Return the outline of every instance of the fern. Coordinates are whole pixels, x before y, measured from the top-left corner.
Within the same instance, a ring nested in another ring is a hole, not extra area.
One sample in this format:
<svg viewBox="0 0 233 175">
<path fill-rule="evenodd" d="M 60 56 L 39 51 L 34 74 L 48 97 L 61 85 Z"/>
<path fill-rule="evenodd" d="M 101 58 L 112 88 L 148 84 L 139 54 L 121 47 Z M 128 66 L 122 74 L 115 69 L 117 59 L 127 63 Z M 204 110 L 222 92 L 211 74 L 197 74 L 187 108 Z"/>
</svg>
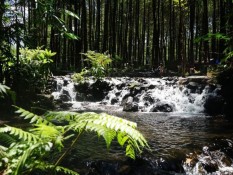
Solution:
<svg viewBox="0 0 233 175">
<path fill-rule="evenodd" d="M 11 135 L 18 137 L 18 139 L 20 139 L 27 142 L 31 142 L 36 143 L 41 140 L 40 137 L 29 132 L 24 131 L 21 129 L 5 125 L 7 126 L 3 128 L 0 128 L 0 133 L 9 133 Z"/>
<path fill-rule="evenodd" d="M 0 128 L 0 136 L 8 134 L 8 137 L 2 137 L 1 141 L 6 143 L 7 147 L 1 146 L 0 144 L 0 157 L 2 160 L 1 166 L 5 165 L 4 170 L 5 168 L 4 174 L 11 174 L 15 175 L 20 174 L 29 174 L 29 173 L 37 170 L 41 170 L 50 174 L 54 174 L 56 172 L 73 175 L 77 175 L 76 172 L 60 166 L 61 162 L 68 153 L 75 145 L 80 135 L 84 132 L 95 132 L 99 137 L 103 137 L 106 143 L 108 149 L 115 138 L 121 146 L 126 148 L 126 156 L 134 159 L 137 152 L 141 152 L 144 147 L 149 147 L 146 140 L 140 132 L 136 130 L 137 126 L 136 123 L 103 113 L 99 114 L 91 112 L 84 113 L 66 112 L 48 112 L 43 116 L 39 116 L 23 109 L 17 107 L 17 113 L 23 118 L 30 121 L 32 128 L 28 132 L 18 128 L 7 126 Z M 62 152 L 64 142 L 72 137 L 74 139 L 67 148 L 61 155 L 56 162 L 53 164 L 45 160 L 49 160 L 47 156 L 53 150 L 57 149 Z M 52 123 L 55 120 L 60 122 L 64 122 L 67 124 L 61 123 L 56 125 Z"/>
<path fill-rule="evenodd" d="M 30 119 L 30 123 L 40 124 L 51 125 L 49 126 L 54 126 L 52 123 L 47 120 L 46 120 L 42 117 L 28 111 L 23 109 L 16 106 L 13 106 L 18 109 L 16 112 L 17 113 L 21 115 L 19 116 L 25 119 Z"/>
<path fill-rule="evenodd" d="M 82 129 L 86 130 L 84 131 L 90 131 L 95 132 L 99 135 L 97 136 L 102 136 L 105 140 L 108 149 L 115 136 L 117 138 L 118 142 L 121 146 L 128 145 L 138 152 L 141 152 L 141 148 L 145 147 L 149 147 L 146 140 L 140 132 L 136 130 L 137 124 L 133 122 L 120 118 L 103 113 L 99 114 L 91 112 L 84 113 L 64 112 L 50 112 L 45 115 L 49 118 L 53 118 L 53 115 L 58 120 L 65 120 L 69 122 L 69 125 L 66 126 L 67 130 L 73 130 L 78 132 Z M 126 155 L 132 158 L 135 158 L 135 154 L 130 154 L 133 152 L 132 151 L 126 147 Z M 131 153 L 127 153 L 130 151 Z"/>
</svg>

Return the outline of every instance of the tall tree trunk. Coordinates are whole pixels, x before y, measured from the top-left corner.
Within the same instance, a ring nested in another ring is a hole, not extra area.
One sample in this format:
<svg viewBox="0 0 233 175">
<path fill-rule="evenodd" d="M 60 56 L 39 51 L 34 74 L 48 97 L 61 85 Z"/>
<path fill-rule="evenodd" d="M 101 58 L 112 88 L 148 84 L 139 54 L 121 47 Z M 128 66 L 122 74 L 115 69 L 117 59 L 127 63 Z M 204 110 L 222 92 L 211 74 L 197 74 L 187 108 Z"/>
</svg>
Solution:
<svg viewBox="0 0 233 175">
<path fill-rule="evenodd" d="M 186 74 L 185 73 L 185 58 L 184 51 L 185 53 L 184 46 L 184 21 L 183 17 L 184 13 L 183 12 L 183 8 L 181 2 L 181 0 L 179 0 L 179 25 L 178 42 L 178 64 L 181 65 L 182 71 L 182 75 Z"/>
<path fill-rule="evenodd" d="M 105 0 L 105 5 L 104 20 L 104 32 L 103 43 L 102 50 L 103 52 L 107 51 L 109 41 L 108 36 L 109 38 L 109 5 L 110 1 L 109 3 L 110 0 Z"/>
<path fill-rule="evenodd" d="M 194 31 L 195 15 L 195 8 L 196 8 L 195 4 L 195 0 L 189 0 L 189 4 L 190 4 L 189 8 L 190 14 L 190 39 L 189 54 L 189 63 L 192 68 L 194 65 Z"/>
<path fill-rule="evenodd" d="M 128 53 L 127 57 L 128 55 L 128 60 L 130 60 L 131 66 L 133 66 L 132 51 L 133 35 L 133 26 L 132 28 L 133 24 L 133 14 L 132 16 L 133 9 L 132 4 L 132 0 L 129 0 L 128 12 L 129 16 L 128 14 L 129 29 L 128 45 Z"/>
<path fill-rule="evenodd" d="M 157 0 L 153 0 L 152 4 L 153 8 L 153 38 L 152 53 L 152 65 L 153 67 L 157 67 L 158 65 L 158 58 L 159 44 L 158 40 L 159 42 L 159 35 L 157 27 L 157 9 L 156 11 Z"/>
<path fill-rule="evenodd" d="M 216 34 L 217 30 L 216 29 L 216 19 L 217 21 L 216 16 L 216 0 L 212 0 L 213 2 L 213 7 L 212 22 L 212 33 L 215 34 Z M 214 62 L 216 63 L 217 59 L 216 52 L 216 40 L 214 36 L 211 41 L 211 55 L 213 56 L 211 56 Z"/>
<path fill-rule="evenodd" d="M 96 34 L 96 38 L 95 41 L 96 39 L 95 44 L 95 51 L 96 49 L 99 53 L 100 49 L 99 45 L 100 43 L 100 19 L 101 9 L 101 5 L 100 0 L 97 0 L 96 4 L 97 3 L 96 18 L 96 31 L 95 36 Z"/>
<path fill-rule="evenodd" d="M 2 43 L 4 39 L 4 35 L 2 34 L 4 34 L 3 27 L 3 15 L 5 11 L 5 5 L 4 7 L 5 0 L 1 0 L 3 1 L 0 1 L 0 48 L 2 45 Z M 3 63 L 1 59 L 0 60 L 0 83 L 2 83 L 4 78 L 3 75 L 3 69 L 2 71 L 3 67 Z"/>
<path fill-rule="evenodd" d="M 203 0 L 203 9 L 204 7 L 202 22 L 202 35 L 205 36 L 208 34 L 208 5 L 207 0 Z M 203 41 L 203 48 L 204 46 L 203 51 L 204 51 L 203 58 L 204 63 L 207 63 L 205 62 L 209 61 L 209 45 L 208 41 Z"/>
<path fill-rule="evenodd" d="M 220 33 L 225 34 L 226 34 L 226 22 L 225 7 L 226 9 L 225 5 L 225 1 L 221 0 L 220 0 L 219 5 L 220 5 L 219 9 L 220 7 L 219 11 L 220 15 L 219 13 L 220 17 Z M 222 60 L 224 56 L 224 53 L 223 53 L 226 47 L 225 46 L 225 40 L 221 39 L 219 42 L 219 59 Z"/>
</svg>

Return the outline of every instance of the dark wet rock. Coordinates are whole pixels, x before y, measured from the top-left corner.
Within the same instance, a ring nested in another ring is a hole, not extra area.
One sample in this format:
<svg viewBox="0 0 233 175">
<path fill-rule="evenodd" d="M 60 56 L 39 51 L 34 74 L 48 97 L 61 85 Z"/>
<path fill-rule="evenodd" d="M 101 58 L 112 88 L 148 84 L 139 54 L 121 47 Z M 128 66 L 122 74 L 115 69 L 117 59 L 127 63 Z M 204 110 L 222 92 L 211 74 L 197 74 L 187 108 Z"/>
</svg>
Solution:
<svg viewBox="0 0 233 175">
<path fill-rule="evenodd" d="M 87 82 L 76 84 L 75 83 L 75 88 L 78 93 L 83 94 L 83 95 L 81 95 L 84 99 L 84 95 L 85 95 L 85 100 L 92 101 L 99 101 L 103 100 L 106 94 L 110 91 L 112 87 L 111 86 L 108 82 L 100 80 L 96 80 L 93 84 L 90 84 Z"/>
<path fill-rule="evenodd" d="M 205 89 L 207 93 L 211 93 L 216 89 L 216 85 L 212 84 L 208 84 L 205 88 Z"/>
<path fill-rule="evenodd" d="M 215 93 L 211 93 L 206 96 L 205 105 L 204 103 L 205 112 L 211 115 L 213 115 L 222 114 L 223 112 L 224 106 L 224 102 L 225 102 L 222 96 L 214 94 Z"/>
<path fill-rule="evenodd" d="M 151 98 L 151 94 L 146 94 L 143 98 L 143 99 L 145 102 L 149 102 L 149 104 L 153 104 L 155 101 L 155 100 L 152 96 Z"/>
<path fill-rule="evenodd" d="M 77 92 L 82 93 L 88 93 L 89 88 L 90 84 L 87 82 L 82 83 L 74 84 L 74 86 Z"/>
<path fill-rule="evenodd" d="M 232 118 L 233 114 L 233 109 L 232 111 L 233 103 L 233 68 L 228 68 L 219 74 L 217 78 L 219 84 L 222 85 L 221 92 L 223 97 L 226 102 L 224 112 L 227 117 Z"/>
<path fill-rule="evenodd" d="M 148 89 L 153 89 L 157 86 L 153 85 L 150 85 L 149 84 Z"/>
<path fill-rule="evenodd" d="M 125 88 L 126 84 L 127 83 L 123 83 L 116 85 L 116 86 L 118 90 L 122 90 L 124 86 Z"/>
<path fill-rule="evenodd" d="M 214 143 L 208 146 L 204 146 L 201 153 L 197 154 L 191 154 L 186 159 L 185 163 L 190 167 L 194 168 L 197 163 L 198 165 L 198 170 L 202 171 L 203 172 L 202 170 L 206 171 L 206 174 L 218 172 L 220 167 L 222 167 L 221 168 L 225 166 L 227 167 L 231 167 L 232 163 L 233 149 L 233 143 L 231 140 L 225 139 L 217 139 Z M 197 171 L 196 169 L 195 172 Z M 221 175 L 221 170 L 220 173 Z"/>
<path fill-rule="evenodd" d="M 89 173 L 88 171 L 87 175 L 119 175 L 118 171 L 119 167 L 120 166 L 116 163 L 107 162 L 103 161 L 95 161 L 97 162 L 93 162 L 89 163 Z"/>
<path fill-rule="evenodd" d="M 199 86 L 199 84 L 195 82 L 190 82 L 186 85 L 186 89 L 187 88 L 191 90 L 191 93 L 195 93 Z"/>
<path fill-rule="evenodd" d="M 132 94 L 128 93 L 124 95 L 121 102 L 121 106 L 123 106 L 124 103 L 127 98 L 131 96 L 131 95 Z"/>
<path fill-rule="evenodd" d="M 108 92 L 109 90 L 110 92 L 111 88 L 110 84 L 105 81 L 99 80 L 98 80 L 90 86 L 91 93 L 93 97 L 96 101 L 100 101 L 104 99 L 105 96 Z"/>
<path fill-rule="evenodd" d="M 136 86 L 138 87 L 134 87 L 130 89 L 130 93 L 133 97 L 134 96 L 141 93 L 143 89 L 144 91 L 145 87 Z"/>
<path fill-rule="evenodd" d="M 53 99 L 54 101 L 54 97 L 52 95 L 46 94 L 36 94 L 35 99 L 33 103 L 33 105 L 38 107 L 39 108 L 43 109 L 50 110 L 55 108 L 55 105 Z"/>
<path fill-rule="evenodd" d="M 153 106 L 150 110 L 150 112 L 173 112 L 174 108 L 173 110 L 174 107 L 172 105 L 160 102 L 159 102 Z"/>
<path fill-rule="evenodd" d="M 71 100 L 71 99 L 68 95 L 64 94 L 61 94 L 59 97 L 59 99 L 63 102 L 67 102 Z"/>
<path fill-rule="evenodd" d="M 132 112 L 137 112 L 139 110 L 138 105 L 137 103 L 133 101 L 133 97 L 129 96 L 131 97 L 126 98 L 123 102 L 123 111 Z"/>
<path fill-rule="evenodd" d="M 118 103 L 119 99 L 115 97 L 111 99 L 111 105 L 113 105 L 117 103 Z"/>
<path fill-rule="evenodd" d="M 216 161 L 212 160 L 213 159 L 209 156 L 205 156 L 204 158 L 203 156 L 201 163 L 204 169 L 209 173 L 216 172 L 218 170 L 218 166 Z"/>
<path fill-rule="evenodd" d="M 64 79 L 63 82 L 63 86 L 67 86 L 69 84 L 69 80 L 68 79 Z"/>
<path fill-rule="evenodd" d="M 116 96 L 120 96 L 121 92 L 121 91 L 115 93 Z"/>
</svg>

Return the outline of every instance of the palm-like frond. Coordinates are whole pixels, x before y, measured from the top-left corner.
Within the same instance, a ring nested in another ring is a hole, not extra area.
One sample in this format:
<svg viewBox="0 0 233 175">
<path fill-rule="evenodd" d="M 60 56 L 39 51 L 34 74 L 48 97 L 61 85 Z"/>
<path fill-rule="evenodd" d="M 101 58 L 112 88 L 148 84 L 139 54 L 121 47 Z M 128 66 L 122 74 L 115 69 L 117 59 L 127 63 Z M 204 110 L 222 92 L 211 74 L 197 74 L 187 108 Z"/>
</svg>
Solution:
<svg viewBox="0 0 233 175">
<path fill-rule="evenodd" d="M 7 126 L 6 124 L 6 127 L 2 128 L 0 128 L 0 133 L 9 133 L 9 134 L 17 137 L 17 138 L 27 142 L 31 142 L 36 143 L 42 139 L 36 135 L 31 133 L 15 127 Z"/>
<path fill-rule="evenodd" d="M 147 142 L 141 133 L 137 129 L 137 124 L 133 122 L 103 113 L 99 114 L 91 112 L 86 113 L 64 112 L 49 112 L 44 116 L 39 116 L 23 109 L 17 107 L 17 113 L 19 113 L 22 118 L 30 120 L 33 128 L 28 131 L 24 131 L 19 128 L 7 126 L 0 128 L 0 135 L 9 134 L 9 138 L 6 137 L 5 142 L 8 143 L 8 147 L 0 147 L 0 155 L 5 169 L 4 173 L 7 174 L 15 174 L 14 175 L 27 172 L 28 173 L 36 169 L 51 173 L 57 172 L 61 172 L 65 174 L 76 175 L 78 174 L 71 170 L 59 166 L 61 161 L 73 147 L 81 134 L 84 132 L 95 132 L 99 136 L 103 137 L 108 149 L 113 139 L 117 139 L 120 146 L 125 147 L 126 151 L 126 155 L 134 159 L 136 152 L 141 152 L 142 148 L 148 147 Z M 76 136 L 73 140 L 68 148 L 63 153 L 56 162 L 55 164 L 49 164 L 46 160 L 48 153 L 56 147 L 60 152 L 63 147 L 63 142 L 75 135 L 76 132 Z M 56 125 L 52 123 L 54 120 L 58 121 Z M 71 136 L 67 134 L 71 132 Z M 1 141 L 5 141 L 3 137 Z M 66 125 L 63 125 L 65 120 Z M 59 122 L 63 122 L 59 124 Z"/>
<path fill-rule="evenodd" d="M 73 130 L 79 132 L 84 129 L 86 131 L 91 131 L 95 132 L 100 136 L 101 136 L 105 139 L 107 147 L 109 147 L 112 141 L 116 136 L 117 139 L 119 144 L 122 146 L 126 145 L 126 155 L 132 158 L 135 158 L 134 150 L 137 151 L 141 152 L 141 148 L 145 147 L 149 147 L 148 146 L 147 142 L 141 133 L 137 130 L 136 131 L 137 124 L 133 122 L 117 117 L 103 113 L 99 114 L 92 112 L 83 113 L 67 112 L 51 112 L 46 115 L 49 118 L 53 118 L 53 115 L 58 120 L 65 120 L 69 122 L 69 123 L 70 124 L 65 127 L 69 130 Z"/>
<path fill-rule="evenodd" d="M 1 137 L 0 141 L 0 145 L 9 146 L 13 143 L 17 141 L 16 140 L 15 138 L 11 136 L 6 133 L 0 133 L 0 139 Z"/>
<path fill-rule="evenodd" d="M 44 124 L 53 126 L 53 124 L 47 120 L 45 119 L 41 116 L 39 116 L 35 114 L 23 109 L 16 106 L 15 106 L 18 110 L 15 112 L 21 115 L 19 116 L 25 119 L 30 119 L 30 123 L 36 124 L 40 124 L 42 123 Z"/>
</svg>

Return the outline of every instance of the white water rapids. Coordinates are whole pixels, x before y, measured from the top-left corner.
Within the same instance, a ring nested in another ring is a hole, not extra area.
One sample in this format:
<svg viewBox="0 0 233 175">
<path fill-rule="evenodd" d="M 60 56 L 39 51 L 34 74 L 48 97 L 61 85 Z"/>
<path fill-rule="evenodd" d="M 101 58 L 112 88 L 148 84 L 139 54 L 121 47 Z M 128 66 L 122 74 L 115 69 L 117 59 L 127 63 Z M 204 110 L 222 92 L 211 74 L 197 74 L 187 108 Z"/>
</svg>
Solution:
<svg viewBox="0 0 233 175">
<path fill-rule="evenodd" d="M 218 144 L 218 141 L 215 143 L 215 138 L 232 138 L 233 128 L 232 124 L 220 118 L 212 119 L 204 114 L 204 104 L 210 88 L 206 83 L 197 83 L 194 88 L 188 86 L 189 82 L 185 83 L 180 83 L 184 80 L 181 78 L 166 78 L 162 79 L 154 78 L 128 78 L 124 77 L 118 78 L 108 78 L 103 80 L 111 87 L 106 93 L 104 98 L 100 101 L 94 102 L 84 98 L 80 98 L 80 92 L 77 92 L 77 84 L 71 81 L 71 77 L 56 77 L 56 86 L 53 93 L 54 99 L 63 103 L 70 105 L 68 110 L 81 111 L 102 111 L 129 119 L 138 123 L 139 130 L 143 133 L 150 143 L 152 153 L 156 157 L 166 157 L 174 156 L 178 157 L 182 154 L 187 160 L 183 159 L 182 166 L 185 173 L 178 173 L 184 175 L 220 175 L 224 174 L 229 175 L 233 174 L 233 164 L 231 159 L 225 151 L 224 153 L 225 148 L 233 149 L 231 144 L 221 150 L 221 145 L 214 150 L 211 150 L 208 154 L 200 149 L 211 143 Z M 132 96 L 133 100 L 138 106 L 138 113 L 132 113 L 122 112 L 123 108 L 122 103 L 127 96 Z M 173 108 L 172 112 L 150 112 L 156 103 L 167 104 Z M 89 83 L 89 87 L 94 83 L 93 78 Z M 191 153 L 196 154 L 190 158 L 187 156 Z M 207 171 L 209 167 L 212 167 L 211 172 Z M 96 159 L 102 159 L 101 155 Z M 232 144 L 231 140 L 226 143 Z M 96 148 L 96 144 L 94 144 L 94 151 Z M 105 158 L 105 150 L 103 152 Z M 90 148 L 87 152 L 90 152 Z"/>
<path fill-rule="evenodd" d="M 173 80 L 154 78 L 145 78 L 141 79 L 133 78 L 111 78 L 104 80 L 110 84 L 112 88 L 101 102 L 97 102 L 93 103 L 88 101 L 79 100 L 76 96 L 75 83 L 70 80 L 72 79 L 61 77 L 56 78 L 57 83 L 56 91 L 51 94 L 55 97 L 55 101 L 65 94 L 68 98 L 68 102 L 73 104 L 73 109 L 81 109 L 81 107 L 86 107 L 86 109 L 94 107 L 105 110 L 106 106 L 110 106 L 111 109 L 122 110 L 122 101 L 127 94 L 130 94 L 132 88 L 136 87 L 140 92 L 134 96 L 137 100 L 139 111 L 144 112 L 150 112 L 153 106 L 157 101 L 163 104 L 167 104 L 173 108 L 173 112 L 182 113 L 203 113 L 204 109 L 203 105 L 205 100 L 206 90 L 199 90 L 195 92 L 191 92 L 191 90 L 187 88 L 183 85 L 179 85 L 178 79 L 171 79 Z M 117 101 L 113 104 L 112 100 L 116 100 Z M 149 97 L 150 101 L 146 101 Z"/>
</svg>

